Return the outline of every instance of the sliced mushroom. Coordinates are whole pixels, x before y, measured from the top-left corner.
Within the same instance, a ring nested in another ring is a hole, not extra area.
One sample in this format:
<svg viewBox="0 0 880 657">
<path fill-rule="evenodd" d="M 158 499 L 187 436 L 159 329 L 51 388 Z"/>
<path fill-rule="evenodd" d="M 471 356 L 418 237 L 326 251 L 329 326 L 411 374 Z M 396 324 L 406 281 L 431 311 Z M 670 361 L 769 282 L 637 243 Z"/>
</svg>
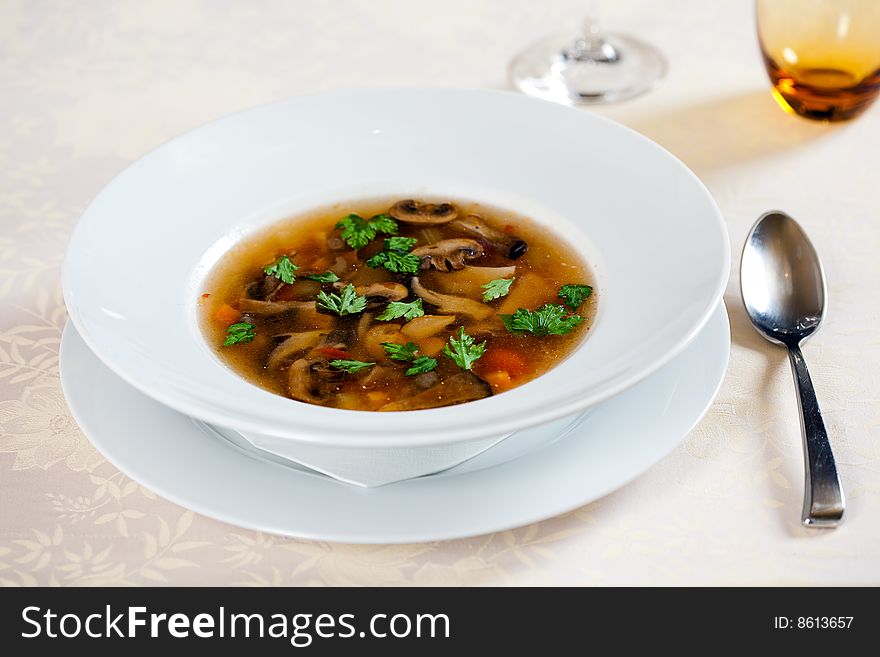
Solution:
<svg viewBox="0 0 880 657">
<path fill-rule="evenodd" d="M 268 301 L 274 301 L 281 290 L 288 285 L 275 277 L 268 275 L 264 275 L 264 279 L 260 284 L 261 299 Z"/>
<path fill-rule="evenodd" d="M 284 338 L 281 342 L 277 344 L 269 354 L 266 365 L 268 369 L 276 369 L 285 361 L 293 357 L 309 350 L 315 346 L 326 334 L 326 332 L 320 331 L 307 331 L 276 336 Z"/>
<path fill-rule="evenodd" d="M 469 299 L 435 292 L 422 286 L 418 277 L 412 277 L 411 282 L 411 288 L 415 294 L 438 309 L 442 315 L 464 315 L 479 320 L 487 319 L 493 312 L 492 308 L 482 303 Z"/>
<path fill-rule="evenodd" d="M 365 390 L 376 389 L 380 389 L 397 384 L 400 378 L 400 371 L 399 367 L 383 365 L 382 363 L 377 363 L 365 372 L 358 381 L 359 387 Z"/>
<path fill-rule="evenodd" d="M 527 243 L 518 237 L 506 233 L 493 228 L 484 222 L 478 215 L 471 214 L 464 218 L 456 220 L 450 225 L 467 233 L 478 237 L 510 259 L 516 259 L 525 254 L 528 249 Z"/>
<path fill-rule="evenodd" d="M 507 335 L 508 333 L 506 328 L 498 315 L 484 321 L 469 324 L 467 330 L 470 335 L 476 339 L 482 339 L 502 335 Z"/>
<path fill-rule="evenodd" d="M 349 350 L 350 346 L 356 340 L 357 332 L 356 334 L 357 327 L 350 322 L 346 322 L 339 325 L 333 330 L 329 332 L 318 347 L 331 347 L 345 351 Z"/>
<path fill-rule="evenodd" d="M 469 371 L 461 371 L 418 393 L 382 406 L 377 410 L 384 411 L 404 411 L 434 408 L 467 402 L 492 396 L 492 389 L 488 383 Z"/>
<path fill-rule="evenodd" d="M 369 299 L 381 299 L 387 301 L 399 301 L 405 298 L 409 295 L 409 291 L 403 284 L 392 282 L 379 282 L 356 286 L 355 290 L 358 295 L 366 297 Z M 341 281 L 333 284 L 336 289 L 344 289 L 349 284 Z"/>
<path fill-rule="evenodd" d="M 437 315 L 423 315 L 409 321 L 400 328 L 401 333 L 409 339 L 420 340 L 433 336 L 442 331 L 456 320 L 455 316 Z"/>
<path fill-rule="evenodd" d="M 483 255 L 485 249 L 479 242 L 466 238 L 455 238 L 442 240 L 436 243 L 414 249 L 411 253 L 421 259 L 420 269 L 424 270 L 433 268 L 438 271 L 445 272 L 464 269 L 467 261 L 475 259 Z"/>
<path fill-rule="evenodd" d="M 370 327 L 366 332 L 360 345 L 372 360 L 384 360 L 388 358 L 387 354 L 381 344 L 391 342 L 401 344 L 405 344 L 408 340 L 400 331 L 396 324 L 383 322 Z"/>
<path fill-rule="evenodd" d="M 268 274 L 264 274 L 262 280 L 252 283 L 247 290 L 247 295 L 251 298 L 261 300 L 272 301 L 276 295 L 286 284 L 274 275 Z M 285 254 L 289 258 L 294 258 L 298 251 L 294 250 Z"/>
<path fill-rule="evenodd" d="M 357 343 L 362 344 L 365 339 L 366 334 L 370 327 L 374 316 L 369 312 L 363 312 L 358 320 L 356 331 Z"/>
<path fill-rule="evenodd" d="M 422 390 L 432 388 L 440 383 L 440 378 L 436 371 L 432 371 L 430 372 L 425 372 L 414 376 L 412 379 L 413 384 L 418 388 Z"/>
<path fill-rule="evenodd" d="M 244 286 L 242 294 L 242 298 L 260 300 L 264 299 L 263 285 L 264 281 L 262 279 L 258 281 L 251 281 Z"/>
<path fill-rule="evenodd" d="M 273 315 L 300 310 L 313 310 L 315 307 L 315 301 L 292 301 L 276 302 L 242 298 L 239 302 L 239 310 L 245 313 L 262 316 Z"/>
<path fill-rule="evenodd" d="M 323 404 L 342 387 L 345 372 L 330 367 L 327 359 L 322 357 L 310 357 L 308 358 L 301 358 L 293 362 L 288 370 L 288 393 L 290 397 L 297 400 L 315 404 Z"/>
<path fill-rule="evenodd" d="M 444 224 L 453 220 L 459 215 L 456 207 L 449 203 L 434 204 L 426 203 L 412 199 L 406 199 L 398 202 L 390 208 L 389 214 L 399 221 L 412 224 Z"/>
</svg>

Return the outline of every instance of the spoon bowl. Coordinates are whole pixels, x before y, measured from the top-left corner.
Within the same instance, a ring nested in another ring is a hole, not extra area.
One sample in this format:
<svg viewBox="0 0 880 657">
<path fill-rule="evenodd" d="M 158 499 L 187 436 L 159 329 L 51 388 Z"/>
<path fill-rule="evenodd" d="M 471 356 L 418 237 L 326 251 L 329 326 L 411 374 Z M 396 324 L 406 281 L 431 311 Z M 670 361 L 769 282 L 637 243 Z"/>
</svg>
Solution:
<svg viewBox="0 0 880 657">
<path fill-rule="evenodd" d="M 793 341 L 800 343 L 818 329 L 825 315 L 827 291 L 824 274 L 818 254 L 800 225 L 785 213 L 774 211 L 764 214 L 754 226 L 748 237 L 743 251 L 741 271 L 741 287 L 743 300 L 748 314 L 754 326 L 769 340 L 786 345 Z"/>
<path fill-rule="evenodd" d="M 797 391 L 805 456 L 805 491 L 802 521 L 806 526 L 835 527 L 842 521 L 845 505 L 844 496 L 827 434 L 800 344 L 818 330 L 826 312 L 827 289 L 823 270 L 817 252 L 804 231 L 795 220 L 783 212 L 771 211 L 761 216 L 752 228 L 746 240 L 742 255 L 740 279 L 742 299 L 751 323 L 769 341 L 787 346 Z"/>
</svg>

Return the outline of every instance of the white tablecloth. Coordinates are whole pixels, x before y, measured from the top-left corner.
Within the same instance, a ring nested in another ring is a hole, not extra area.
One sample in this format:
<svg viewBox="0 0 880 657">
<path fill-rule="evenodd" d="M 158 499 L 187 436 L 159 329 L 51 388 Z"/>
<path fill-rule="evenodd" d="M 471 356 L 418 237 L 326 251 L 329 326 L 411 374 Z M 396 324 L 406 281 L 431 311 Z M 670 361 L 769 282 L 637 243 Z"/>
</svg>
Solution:
<svg viewBox="0 0 880 657">
<path fill-rule="evenodd" d="M 204 518 L 156 497 L 121 474 L 94 450 L 69 416 L 58 382 L 57 348 L 65 318 L 58 273 L 68 233 L 89 201 L 123 166 L 176 134 L 229 112 L 297 94 L 358 86 L 427 85 L 505 88 L 507 62 L 524 44 L 549 31 L 577 28 L 584 2 L 561 0 L 537 3 L 523 0 L 219 2 L 48 2 L 7 0 L 0 5 L 0 514 L 0 584 L 94 584 L 767 584 L 880 583 L 880 399 L 878 377 L 880 257 L 880 108 L 846 125 L 822 125 L 784 114 L 771 99 L 755 39 L 750 1 L 607 1 L 601 8 L 608 27 L 638 34 L 659 46 L 671 62 L 669 77 L 658 90 L 633 102 L 597 110 L 659 141 L 695 170 L 713 192 L 727 220 L 736 256 L 750 224 L 765 209 L 782 208 L 802 221 L 826 263 L 831 303 L 827 326 L 805 349 L 848 496 L 848 519 L 835 532 L 808 531 L 799 525 L 803 473 L 797 410 L 785 354 L 753 333 L 739 304 L 736 264 L 727 295 L 733 338 L 730 370 L 716 403 L 698 428 L 669 456 L 632 484 L 573 513 L 520 529 L 454 542 L 396 546 L 352 546 L 283 539 Z"/>
</svg>

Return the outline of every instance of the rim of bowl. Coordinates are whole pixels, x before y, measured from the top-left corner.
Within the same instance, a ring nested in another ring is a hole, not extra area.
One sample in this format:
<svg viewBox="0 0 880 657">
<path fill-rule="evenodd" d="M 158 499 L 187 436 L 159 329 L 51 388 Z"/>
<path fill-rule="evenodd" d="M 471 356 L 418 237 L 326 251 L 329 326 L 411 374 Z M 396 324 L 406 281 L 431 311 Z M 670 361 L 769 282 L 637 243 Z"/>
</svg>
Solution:
<svg viewBox="0 0 880 657">
<path fill-rule="evenodd" d="M 662 153 L 692 181 L 712 210 L 712 217 L 723 242 L 722 263 L 711 300 L 701 312 L 697 321 L 661 356 L 627 374 L 616 377 L 616 381 L 586 395 L 544 408 L 525 407 L 516 414 L 502 408 L 497 409 L 498 420 L 488 429 L 451 433 L 445 428 L 431 428 L 403 439 L 398 435 L 358 430 L 355 418 L 366 414 L 375 415 L 375 411 L 356 411 L 303 404 L 307 409 L 312 407 L 352 415 L 351 430 L 344 434 L 314 426 L 304 433 L 291 432 L 285 428 L 271 426 L 271 420 L 231 416 L 214 410 L 207 400 L 194 395 L 195 404 L 128 374 L 125 369 L 114 366 L 113 360 L 86 331 L 72 301 L 68 252 L 72 250 L 83 219 L 107 188 L 152 154 L 189 137 L 193 133 L 259 109 L 273 107 L 317 97 L 342 97 L 361 94 L 415 93 L 453 93 L 504 97 L 525 104 L 540 104 L 565 112 L 580 112 L 580 110 L 506 90 L 452 87 L 418 87 L 391 86 L 376 88 L 361 87 L 303 94 L 238 110 L 216 118 L 183 132 L 142 154 L 111 178 L 88 205 L 71 233 L 62 269 L 62 291 L 69 318 L 91 351 L 110 369 L 131 386 L 166 406 L 198 420 L 243 432 L 251 432 L 293 441 L 330 447 L 418 447 L 466 442 L 497 435 L 503 435 L 542 424 L 583 411 L 615 396 L 650 376 L 682 352 L 703 329 L 722 299 L 728 281 L 731 263 L 729 234 L 720 209 L 706 186 L 694 172 L 670 151 L 632 128 L 595 113 L 585 114 L 589 119 L 629 134 L 647 146 Z M 392 424 L 396 416 L 411 416 L 424 410 L 383 413 Z M 428 411 L 453 413 L 463 405 L 453 405 Z M 532 386 L 541 385 L 542 375 L 529 382 Z M 589 340 L 588 336 L 571 354 L 576 353 Z M 230 370 L 231 376 L 239 376 Z"/>
</svg>

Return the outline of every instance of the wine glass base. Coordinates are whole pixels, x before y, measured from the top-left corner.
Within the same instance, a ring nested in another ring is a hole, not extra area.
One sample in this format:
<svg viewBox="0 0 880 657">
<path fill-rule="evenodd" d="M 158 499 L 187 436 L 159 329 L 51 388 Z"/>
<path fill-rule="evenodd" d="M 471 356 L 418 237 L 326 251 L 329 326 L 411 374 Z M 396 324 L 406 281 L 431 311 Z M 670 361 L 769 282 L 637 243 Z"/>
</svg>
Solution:
<svg viewBox="0 0 880 657">
<path fill-rule="evenodd" d="M 529 95 L 567 105 L 580 105 L 616 102 L 636 97 L 653 88 L 666 75 L 667 65 L 665 58 L 652 46 L 635 38 L 619 34 L 605 34 L 602 39 L 618 54 L 614 60 L 591 59 L 587 56 L 574 57 L 570 55 L 575 38 L 568 34 L 550 36 L 535 43 L 515 58 L 509 68 L 509 78 L 514 87 Z"/>
</svg>

